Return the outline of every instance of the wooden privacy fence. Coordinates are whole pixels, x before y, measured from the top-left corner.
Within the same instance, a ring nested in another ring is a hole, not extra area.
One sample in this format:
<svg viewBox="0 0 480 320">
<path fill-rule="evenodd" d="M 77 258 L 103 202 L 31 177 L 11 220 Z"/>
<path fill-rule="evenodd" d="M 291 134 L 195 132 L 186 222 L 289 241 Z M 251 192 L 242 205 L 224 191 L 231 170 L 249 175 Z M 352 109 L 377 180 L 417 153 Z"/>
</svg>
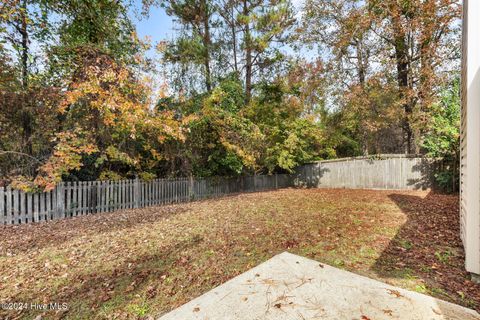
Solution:
<svg viewBox="0 0 480 320">
<path fill-rule="evenodd" d="M 53 191 L 41 193 L 27 193 L 7 187 L 0 187 L 0 224 L 20 224 L 52 220 L 103 212 L 108 212 L 122 209 L 139 208 L 150 206 L 184 202 L 236 193 L 269 190 L 290 187 L 397 189 L 424 189 L 433 186 L 433 176 L 438 163 L 431 159 L 399 155 L 380 155 L 373 157 L 362 157 L 323 161 L 301 166 L 292 174 L 261 175 L 232 178 L 221 177 L 209 178 L 193 178 L 159 179 L 148 181 L 138 180 L 70 182 L 59 183 Z"/>
<path fill-rule="evenodd" d="M 434 187 L 434 174 L 441 163 L 435 159 L 416 156 L 401 155 L 395 154 L 385 154 L 369 157 L 362 157 L 327 160 L 301 166 L 296 169 L 298 184 L 309 187 L 326 188 L 354 188 L 377 189 L 425 189 Z"/>
<path fill-rule="evenodd" d="M 60 183 L 51 192 L 33 193 L 28 193 L 8 187 L 0 187 L 0 224 L 20 224 L 52 220 L 118 210 L 184 202 L 236 193 L 261 191 L 289 187 L 294 185 L 294 175 L 278 174 L 276 175 L 261 175 L 232 178 L 213 178 L 201 179 L 195 178 L 155 179 L 150 181 L 132 180 L 107 181 L 67 182 Z"/>
</svg>

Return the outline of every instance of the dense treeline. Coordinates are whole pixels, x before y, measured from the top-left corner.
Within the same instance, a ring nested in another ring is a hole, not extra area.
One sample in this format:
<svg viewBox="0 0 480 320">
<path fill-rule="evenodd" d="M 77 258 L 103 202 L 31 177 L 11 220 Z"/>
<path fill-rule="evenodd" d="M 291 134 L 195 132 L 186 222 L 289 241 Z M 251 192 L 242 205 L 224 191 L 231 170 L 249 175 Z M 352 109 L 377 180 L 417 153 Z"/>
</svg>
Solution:
<svg viewBox="0 0 480 320">
<path fill-rule="evenodd" d="M 2 180 L 23 188 L 49 188 L 61 180 L 115 179 L 137 175 L 146 179 L 158 176 L 198 176 L 233 175 L 290 171 L 297 165 L 318 159 L 379 153 L 427 153 L 456 162 L 458 139 L 458 88 L 460 8 L 456 0 L 403 1 L 307 0 L 296 10 L 288 0 L 144 0 L 141 13 L 146 17 L 152 7 L 162 7 L 176 22 L 177 30 L 174 39 L 153 44 L 138 38 L 130 12 L 139 4 L 124 0 L 1 0 L 0 9 L 0 172 Z M 158 62 L 145 53 L 153 47 L 160 58 Z M 445 173 L 439 179 L 452 179 Z"/>
</svg>

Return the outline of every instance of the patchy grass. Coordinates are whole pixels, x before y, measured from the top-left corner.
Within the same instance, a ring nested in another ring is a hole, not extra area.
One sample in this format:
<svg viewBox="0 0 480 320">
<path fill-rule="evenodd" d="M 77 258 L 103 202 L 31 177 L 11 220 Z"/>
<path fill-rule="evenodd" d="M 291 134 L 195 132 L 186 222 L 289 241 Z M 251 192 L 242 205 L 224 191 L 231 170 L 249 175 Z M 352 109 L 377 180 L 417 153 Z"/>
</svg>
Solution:
<svg viewBox="0 0 480 320">
<path fill-rule="evenodd" d="M 479 308 L 480 286 L 473 284 L 463 270 L 463 253 L 458 235 L 458 197 L 417 192 L 306 189 L 302 190 L 287 190 L 240 195 L 193 203 L 118 212 L 32 225 L 0 227 L 0 302 L 68 303 L 67 311 L 0 311 L 0 318 L 34 318 L 40 314 L 50 318 L 89 319 L 139 319 L 157 316 L 178 306 L 283 251 L 288 251 L 396 285 L 475 308 Z"/>
</svg>

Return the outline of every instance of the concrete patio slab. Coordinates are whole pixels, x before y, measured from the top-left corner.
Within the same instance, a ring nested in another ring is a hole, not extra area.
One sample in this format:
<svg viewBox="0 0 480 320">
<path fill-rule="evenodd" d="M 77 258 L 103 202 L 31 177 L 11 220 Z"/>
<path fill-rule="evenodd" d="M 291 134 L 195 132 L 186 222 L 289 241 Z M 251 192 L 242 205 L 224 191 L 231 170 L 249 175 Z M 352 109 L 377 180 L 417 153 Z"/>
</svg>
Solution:
<svg viewBox="0 0 480 320">
<path fill-rule="evenodd" d="M 216 319 L 227 320 L 249 320 L 270 319 L 274 320 L 299 319 L 357 319 L 361 320 L 394 319 L 460 319 L 465 320 L 480 319 L 480 315 L 472 310 L 424 295 L 399 288 L 323 264 L 319 262 L 285 252 L 236 277 L 220 286 L 161 317 L 160 320 L 186 320 L 191 319 L 212 320 Z"/>
</svg>

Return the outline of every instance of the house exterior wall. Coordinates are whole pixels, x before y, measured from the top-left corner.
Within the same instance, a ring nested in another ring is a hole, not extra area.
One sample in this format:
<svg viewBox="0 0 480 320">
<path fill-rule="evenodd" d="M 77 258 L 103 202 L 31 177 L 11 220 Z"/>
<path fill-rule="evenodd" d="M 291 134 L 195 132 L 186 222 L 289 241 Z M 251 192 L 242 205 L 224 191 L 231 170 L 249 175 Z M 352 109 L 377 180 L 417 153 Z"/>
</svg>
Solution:
<svg viewBox="0 0 480 320">
<path fill-rule="evenodd" d="M 465 266 L 467 271 L 476 274 L 480 274 L 480 42 L 476 31 L 480 30 L 480 1 L 465 0 L 463 9 L 462 42 L 462 75 L 461 96 L 462 100 L 461 113 L 460 166 L 460 212 L 461 234 L 466 256 Z"/>
</svg>

